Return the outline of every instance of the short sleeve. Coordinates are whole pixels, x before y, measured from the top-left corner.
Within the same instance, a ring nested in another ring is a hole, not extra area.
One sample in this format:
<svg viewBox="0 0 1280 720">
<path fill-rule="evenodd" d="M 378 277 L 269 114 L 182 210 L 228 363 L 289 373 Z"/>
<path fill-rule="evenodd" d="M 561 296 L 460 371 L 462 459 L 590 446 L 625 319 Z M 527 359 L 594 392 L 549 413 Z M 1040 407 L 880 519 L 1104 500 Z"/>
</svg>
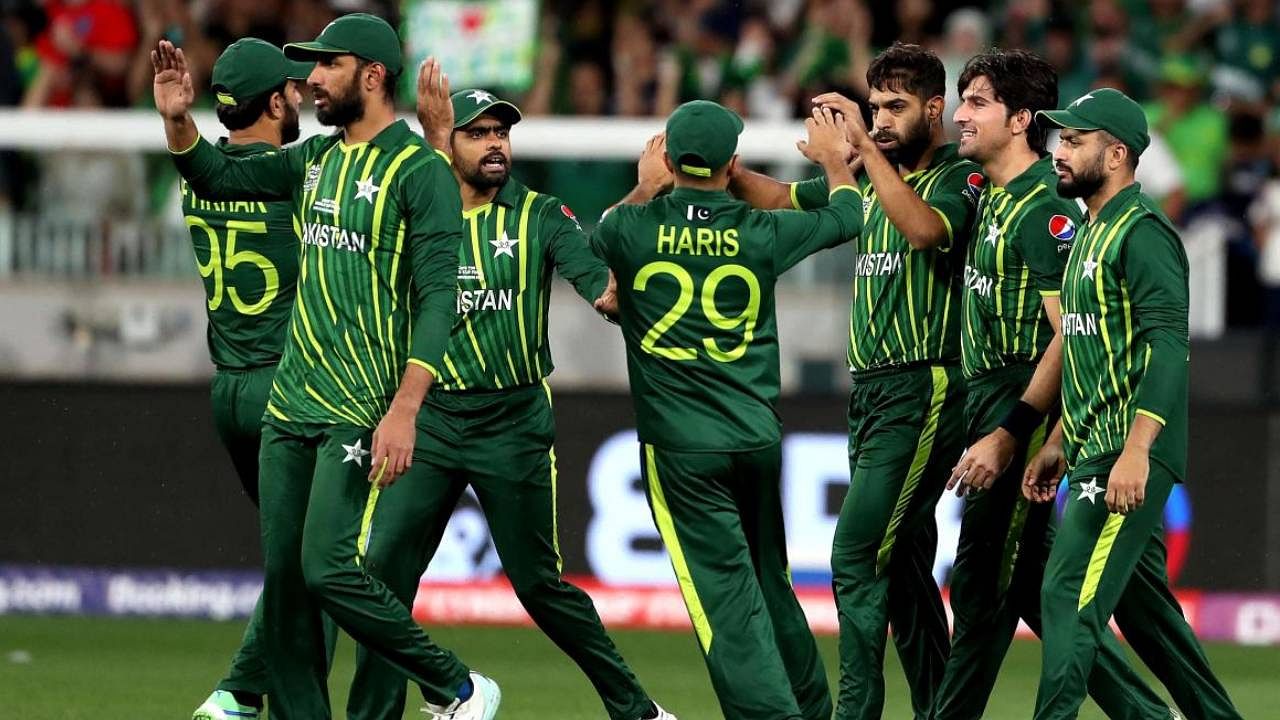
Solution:
<svg viewBox="0 0 1280 720">
<path fill-rule="evenodd" d="M 924 200 L 943 220 L 947 233 L 947 243 L 939 249 L 946 251 L 958 246 L 962 248 L 966 244 L 976 215 L 977 199 L 986 180 L 976 166 L 969 163 L 959 163 L 953 168 L 946 170 L 940 178 L 929 187 L 923 188 L 928 193 Z"/>
<path fill-rule="evenodd" d="M 1031 284 L 1044 297 L 1054 297 L 1060 294 L 1063 272 L 1081 222 L 1079 211 L 1071 201 L 1056 199 L 1051 202 L 1042 203 L 1027 211 L 1020 221 L 1016 234 L 1017 250 L 1029 271 Z"/>
</svg>

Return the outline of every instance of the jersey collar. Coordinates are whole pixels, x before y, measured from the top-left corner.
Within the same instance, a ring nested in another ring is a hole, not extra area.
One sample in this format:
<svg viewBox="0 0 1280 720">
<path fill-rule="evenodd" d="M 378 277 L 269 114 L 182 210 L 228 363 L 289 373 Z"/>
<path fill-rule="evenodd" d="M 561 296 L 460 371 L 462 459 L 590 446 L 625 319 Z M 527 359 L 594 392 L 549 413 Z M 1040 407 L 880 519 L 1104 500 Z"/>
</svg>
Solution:
<svg viewBox="0 0 1280 720">
<path fill-rule="evenodd" d="M 956 143 L 947 143 L 937 147 L 932 154 L 929 165 L 923 169 L 913 171 L 904 176 L 904 180 L 910 180 L 921 176 L 925 173 L 936 168 L 944 163 L 959 159 L 958 146 Z"/>
<path fill-rule="evenodd" d="M 734 199 L 724 190 L 710 190 L 687 187 L 677 187 L 671 193 L 671 197 L 676 200 L 692 202 L 718 202 L 731 201 Z"/>
<path fill-rule="evenodd" d="M 371 141 L 373 145 L 383 151 L 393 151 L 403 146 L 410 137 L 414 135 L 404 120 L 397 120 L 374 136 Z"/>
<path fill-rule="evenodd" d="M 507 207 L 512 209 L 516 208 L 523 199 L 528 189 L 513 177 L 509 175 L 507 180 L 494 197 L 494 201 Z"/>
<path fill-rule="evenodd" d="M 257 154 L 263 152 L 279 150 L 280 149 L 276 146 L 266 142 L 257 142 L 245 144 L 231 144 L 228 137 L 221 137 L 217 143 L 217 147 L 226 154 L 234 156 L 249 155 Z"/>
<path fill-rule="evenodd" d="M 1053 169 L 1053 162 L 1051 156 L 1046 155 L 1036 161 L 1020 174 L 1008 182 L 1004 190 L 1014 196 L 1020 196 L 1031 190 L 1038 184 L 1051 176 L 1055 178 L 1055 188 L 1056 186 L 1056 175 Z"/>
<path fill-rule="evenodd" d="M 1099 212 L 1097 218 L 1088 218 L 1088 222 L 1106 221 L 1117 215 L 1125 208 L 1132 204 L 1140 193 L 1141 188 L 1139 183 L 1135 182 L 1120 190 Z"/>
</svg>

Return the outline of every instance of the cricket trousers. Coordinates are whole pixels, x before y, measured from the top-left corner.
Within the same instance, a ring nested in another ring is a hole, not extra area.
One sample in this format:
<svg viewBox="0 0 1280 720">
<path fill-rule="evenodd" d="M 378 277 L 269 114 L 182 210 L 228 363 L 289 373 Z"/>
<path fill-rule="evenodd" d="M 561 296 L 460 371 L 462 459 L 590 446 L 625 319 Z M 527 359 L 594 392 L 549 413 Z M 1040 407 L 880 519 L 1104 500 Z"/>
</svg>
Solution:
<svg viewBox="0 0 1280 720">
<path fill-rule="evenodd" d="M 966 494 L 957 552 L 950 583 L 954 626 L 950 655 L 935 704 L 933 720 L 978 720 L 982 717 L 1020 618 L 1037 634 L 1041 634 L 1040 591 L 1053 531 L 1053 505 L 1029 503 L 1020 491 L 1025 464 L 1040 451 L 1053 418 L 1048 416 L 1032 435 L 1028 443 L 1017 448 L 1009 468 L 986 490 Z M 1097 664 L 1088 679 L 1088 690 L 1108 717 L 1114 720 L 1168 720 L 1170 713 L 1162 700 L 1129 665 L 1120 644 L 1108 628 L 1102 635 Z M 965 410 L 968 440 L 970 444 L 996 430 L 1005 416 L 1018 403 L 1036 368 L 1026 363 L 993 371 L 967 381 Z"/>
<path fill-rule="evenodd" d="M 380 656 L 416 684 L 428 701 L 441 705 L 453 701 L 469 671 L 452 653 L 435 645 L 414 621 L 407 606 L 361 565 L 370 514 L 380 493 L 368 482 L 371 429 L 346 425 L 316 425 L 270 419 L 264 424 L 260 457 L 260 507 L 265 565 L 262 632 L 270 676 L 270 716 L 276 720 L 319 720 L 331 717 L 327 686 L 328 660 L 325 647 L 324 613 L 361 645 Z"/>
<path fill-rule="evenodd" d="M 537 626 L 579 666 L 594 687 L 612 720 L 637 720 L 650 708 L 650 700 L 610 639 L 588 595 L 562 579 L 557 526 L 557 483 L 554 446 L 555 429 L 549 386 L 542 384 L 498 391 L 432 392 L 419 418 L 413 466 L 407 474 L 383 493 L 373 514 L 366 557 L 367 570 L 383 579 L 402 604 L 411 606 L 421 577 L 439 544 L 451 514 L 468 484 L 472 487 L 486 517 L 499 558 L 518 598 Z M 405 701 L 405 677 L 381 659 L 360 648 L 348 706 L 348 718 L 355 720 L 399 720 Z"/>
<path fill-rule="evenodd" d="M 854 374 L 848 413 L 851 482 L 836 525 L 831 558 L 834 592 L 839 622 L 840 682 L 836 713 L 837 720 L 872 720 L 881 718 L 884 702 L 883 660 L 889 627 L 909 684 L 914 717 L 923 720 L 929 717 L 949 653 L 949 630 L 940 592 L 931 573 L 937 546 L 936 505 L 963 446 L 963 381 L 958 366 L 920 365 L 862 372 Z"/>
<path fill-rule="evenodd" d="M 1175 482 L 1172 472 L 1152 461 L 1142 506 L 1127 515 L 1109 513 L 1104 502 L 1109 470 L 1070 478 L 1065 513 L 1048 561 L 1042 592 L 1043 634 L 1042 670 L 1034 717 L 1039 720 L 1076 718 L 1086 693 L 1086 684 L 1097 666 L 1112 614 L 1129 644 L 1168 691 L 1188 720 L 1237 720 L 1241 718 L 1215 675 L 1168 585 L 1162 522 L 1164 506 Z"/>
<path fill-rule="evenodd" d="M 833 710 L 823 662 L 790 582 L 780 490 L 781 444 L 744 452 L 677 452 L 643 444 L 641 448 L 642 475 L 655 524 L 668 552 L 724 717 L 728 720 L 828 720 Z"/>
</svg>

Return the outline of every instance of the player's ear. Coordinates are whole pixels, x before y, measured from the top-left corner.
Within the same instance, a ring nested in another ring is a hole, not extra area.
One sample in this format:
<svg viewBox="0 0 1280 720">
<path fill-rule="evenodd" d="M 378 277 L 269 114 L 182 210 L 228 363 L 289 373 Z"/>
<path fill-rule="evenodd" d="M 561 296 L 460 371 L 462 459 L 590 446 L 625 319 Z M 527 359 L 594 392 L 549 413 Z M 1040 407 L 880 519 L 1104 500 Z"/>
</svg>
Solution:
<svg viewBox="0 0 1280 720">
<path fill-rule="evenodd" d="M 930 123 L 938 122 L 941 118 L 945 108 L 945 99 L 941 96 L 936 96 L 926 101 L 925 109 L 927 118 Z"/>
<path fill-rule="evenodd" d="M 727 177 L 732 178 L 735 176 L 738 170 L 739 160 L 739 155 L 735 153 L 731 158 L 726 167 Z"/>
<path fill-rule="evenodd" d="M 1023 108 L 1014 113 L 1009 120 L 1010 131 L 1015 135 L 1027 133 L 1034 119 L 1030 110 Z"/>
<path fill-rule="evenodd" d="M 664 165 L 668 172 L 673 173 L 676 171 L 673 165 L 669 156 L 665 153 L 662 153 L 662 158 Z"/>
<path fill-rule="evenodd" d="M 267 108 L 270 118 L 274 120 L 280 119 L 284 117 L 287 103 L 285 96 L 279 92 L 274 92 L 269 100 Z"/>
</svg>

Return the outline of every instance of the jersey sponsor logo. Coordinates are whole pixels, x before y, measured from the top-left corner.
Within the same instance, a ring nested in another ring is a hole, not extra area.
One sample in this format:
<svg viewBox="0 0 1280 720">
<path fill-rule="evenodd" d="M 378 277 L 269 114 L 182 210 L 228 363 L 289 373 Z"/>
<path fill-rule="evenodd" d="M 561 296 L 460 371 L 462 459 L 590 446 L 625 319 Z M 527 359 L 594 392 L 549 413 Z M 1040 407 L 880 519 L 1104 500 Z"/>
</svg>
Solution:
<svg viewBox="0 0 1280 720">
<path fill-rule="evenodd" d="M 980 172 L 971 172 L 966 179 L 966 189 L 967 195 L 971 202 L 977 202 L 978 198 L 985 183 L 985 178 Z"/>
<path fill-rule="evenodd" d="M 316 201 L 312 204 L 312 211 L 319 213 L 326 213 L 332 215 L 338 214 L 338 204 L 336 200 L 328 198 L 323 198 Z"/>
<path fill-rule="evenodd" d="M 458 289 L 456 301 L 456 311 L 459 315 L 474 311 L 510 311 L 513 307 L 514 290 L 510 288 L 504 289 L 497 289 L 488 288 L 475 290 Z"/>
<path fill-rule="evenodd" d="M 363 233 L 358 233 L 333 225 L 308 223 L 303 224 L 303 243 L 315 246 L 362 253 L 366 250 L 367 236 Z"/>
<path fill-rule="evenodd" d="M 904 252 L 888 252 L 866 253 L 858 255 L 855 264 L 855 275 L 861 277 L 882 276 L 896 273 L 902 271 Z"/>
<path fill-rule="evenodd" d="M 657 253 L 700 256 L 704 255 L 730 257 L 738 255 L 739 249 L 739 232 L 737 228 L 717 229 L 702 227 L 697 228 L 660 224 L 658 228 L 656 242 Z"/>
<path fill-rule="evenodd" d="M 1093 313 L 1080 313 L 1071 312 L 1062 314 L 1062 331 L 1064 336 L 1097 336 L 1099 332 L 1097 316 Z"/>
<path fill-rule="evenodd" d="M 711 215 L 710 209 L 705 207 L 690 204 L 686 208 L 686 219 L 689 221 L 706 221 L 710 219 Z"/>
<path fill-rule="evenodd" d="M 994 282 L 993 278 L 983 274 L 972 266 L 966 265 L 964 269 L 964 277 L 965 287 L 969 290 L 983 297 L 990 297 L 992 293 Z"/>
<path fill-rule="evenodd" d="M 303 192 L 311 192 L 317 187 L 322 173 L 322 167 L 316 163 L 309 166 L 303 186 Z"/>
<path fill-rule="evenodd" d="M 568 206 L 561 203 L 560 208 L 562 214 L 573 222 L 579 231 L 583 230 L 579 221 L 576 216 Z M 607 214 L 608 210 L 606 210 L 602 217 Z"/>
<path fill-rule="evenodd" d="M 1076 227 L 1073 221 L 1065 215 L 1055 214 L 1049 220 L 1049 232 L 1056 239 L 1064 241 L 1069 241 L 1074 239 L 1076 232 Z"/>
</svg>

